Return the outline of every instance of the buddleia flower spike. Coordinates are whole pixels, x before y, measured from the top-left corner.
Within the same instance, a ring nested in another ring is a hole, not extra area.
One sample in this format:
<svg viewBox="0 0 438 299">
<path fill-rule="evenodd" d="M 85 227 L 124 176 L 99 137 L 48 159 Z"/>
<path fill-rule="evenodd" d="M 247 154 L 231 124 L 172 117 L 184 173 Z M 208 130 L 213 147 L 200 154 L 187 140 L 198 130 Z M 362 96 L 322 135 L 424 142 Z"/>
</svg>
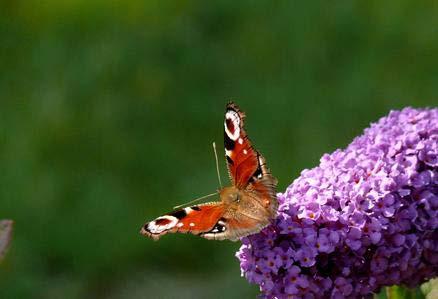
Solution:
<svg viewBox="0 0 438 299">
<path fill-rule="evenodd" d="M 269 298 L 367 298 L 384 286 L 404 284 L 410 288 L 438 275 L 438 109 L 420 109 L 406 108 L 401 111 L 393 111 L 368 128 L 345 149 L 322 155 L 319 166 L 302 172 L 283 193 L 278 194 L 279 206 L 278 215 L 274 224 L 257 234 L 242 239 L 243 244 L 237 253 L 242 273 L 248 281 L 259 285 L 263 296 Z"/>
</svg>

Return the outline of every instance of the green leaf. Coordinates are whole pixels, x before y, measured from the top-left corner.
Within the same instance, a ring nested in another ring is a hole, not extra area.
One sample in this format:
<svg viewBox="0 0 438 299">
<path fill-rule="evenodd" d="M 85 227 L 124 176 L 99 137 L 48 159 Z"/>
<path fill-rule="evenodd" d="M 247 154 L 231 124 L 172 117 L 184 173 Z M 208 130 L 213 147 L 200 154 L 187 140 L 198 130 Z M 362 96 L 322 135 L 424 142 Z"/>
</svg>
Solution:
<svg viewBox="0 0 438 299">
<path fill-rule="evenodd" d="M 377 298 L 382 299 L 386 298 L 389 299 L 420 299 L 425 297 L 421 294 L 421 293 L 419 288 L 410 289 L 405 287 L 399 286 L 392 286 L 390 287 L 385 287 L 379 294 Z"/>
</svg>

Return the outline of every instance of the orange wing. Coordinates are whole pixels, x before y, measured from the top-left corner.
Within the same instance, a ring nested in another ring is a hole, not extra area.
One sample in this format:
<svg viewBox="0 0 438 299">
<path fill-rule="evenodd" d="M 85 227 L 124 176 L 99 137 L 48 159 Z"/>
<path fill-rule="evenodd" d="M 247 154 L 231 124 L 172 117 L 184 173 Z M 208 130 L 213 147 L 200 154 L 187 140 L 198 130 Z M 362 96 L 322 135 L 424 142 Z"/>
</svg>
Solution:
<svg viewBox="0 0 438 299">
<path fill-rule="evenodd" d="M 208 203 L 181 209 L 159 217 L 152 221 L 145 224 L 139 233 L 157 240 L 163 235 L 169 233 L 174 233 L 178 232 L 183 233 L 189 233 L 199 235 L 205 234 L 211 232 L 218 232 L 222 229 L 219 227 L 220 219 L 224 213 L 225 209 L 223 204 L 220 202 L 216 202 L 212 203 Z"/>
<path fill-rule="evenodd" d="M 240 238 L 259 231 L 269 223 L 269 217 L 257 218 L 249 213 L 230 208 L 230 206 L 221 202 L 213 202 L 184 208 L 159 217 L 152 221 L 147 223 L 141 228 L 140 233 L 155 240 L 168 233 L 189 233 L 203 237 L 207 239 L 222 240 L 228 239 L 234 241 Z"/>
<path fill-rule="evenodd" d="M 225 153 L 229 174 L 232 181 L 235 186 L 243 190 L 248 184 L 253 176 L 258 176 L 257 170 L 259 163 L 258 158 L 259 154 L 252 146 L 244 129 L 244 123 L 245 115 L 235 103 L 229 103 L 226 108 L 224 124 L 224 141 Z"/>
</svg>

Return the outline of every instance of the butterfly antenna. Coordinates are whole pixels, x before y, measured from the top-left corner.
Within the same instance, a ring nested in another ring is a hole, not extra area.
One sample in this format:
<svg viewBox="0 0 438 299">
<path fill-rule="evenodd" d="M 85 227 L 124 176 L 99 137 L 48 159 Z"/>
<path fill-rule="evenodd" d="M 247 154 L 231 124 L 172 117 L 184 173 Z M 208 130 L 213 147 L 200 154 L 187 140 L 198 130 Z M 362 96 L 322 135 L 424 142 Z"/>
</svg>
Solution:
<svg viewBox="0 0 438 299">
<path fill-rule="evenodd" d="M 215 195 L 219 193 L 217 192 L 213 193 L 212 193 L 195 199 L 189 202 L 173 207 L 173 209 L 178 209 L 182 207 L 198 201 Z"/>
<path fill-rule="evenodd" d="M 213 142 L 213 147 L 215 156 L 216 166 L 217 174 L 220 187 L 221 190 L 223 188 L 222 185 L 220 174 L 218 162 L 218 158 L 216 148 L 215 142 Z"/>
</svg>

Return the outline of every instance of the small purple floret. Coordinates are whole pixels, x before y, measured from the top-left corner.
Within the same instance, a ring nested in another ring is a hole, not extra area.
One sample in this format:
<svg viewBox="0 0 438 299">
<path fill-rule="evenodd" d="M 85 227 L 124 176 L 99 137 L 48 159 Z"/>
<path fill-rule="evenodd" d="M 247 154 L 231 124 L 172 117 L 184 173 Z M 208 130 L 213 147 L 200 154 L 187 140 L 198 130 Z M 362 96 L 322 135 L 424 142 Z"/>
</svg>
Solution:
<svg viewBox="0 0 438 299">
<path fill-rule="evenodd" d="M 249 282 L 259 284 L 262 295 L 267 298 L 367 298 L 384 286 L 404 284 L 410 288 L 438 275 L 438 109 L 420 109 L 406 108 L 401 111 L 393 111 L 368 128 L 346 148 L 323 156 L 318 167 L 304 171 L 284 192 L 278 194 L 279 206 L 278 216 L 272 225 L 257 234 L 242 239 L 243 245 L 237 253 L 242 273 Z"/>
</svg>

